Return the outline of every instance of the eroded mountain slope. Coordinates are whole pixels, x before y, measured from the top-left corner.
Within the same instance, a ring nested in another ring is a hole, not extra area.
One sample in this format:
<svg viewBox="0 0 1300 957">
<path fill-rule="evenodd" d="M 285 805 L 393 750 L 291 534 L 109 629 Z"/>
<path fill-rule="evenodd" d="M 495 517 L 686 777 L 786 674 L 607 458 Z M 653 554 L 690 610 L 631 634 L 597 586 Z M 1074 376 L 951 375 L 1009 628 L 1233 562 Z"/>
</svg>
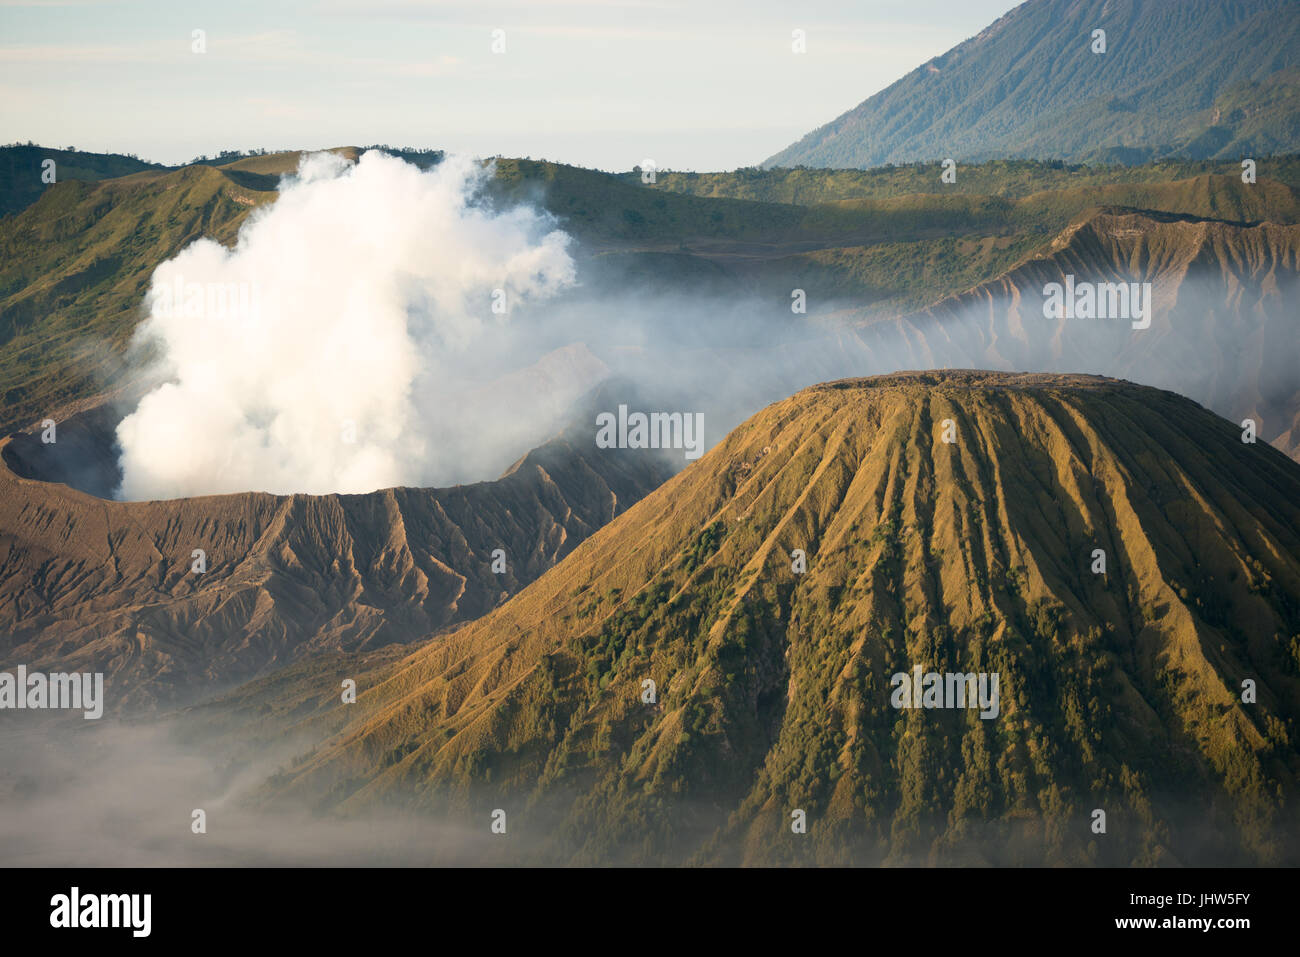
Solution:
<svg viewBox="0 0 1300 957">
<path fill-rule="evenodd" d="M 35 435 L 12 436 L 0 443 L 6 466 L 0 473 L 0 668 L 23 664 L 38 670 L 105 671 L 109 705 L 114 711 L 176 701 L 215 691 L 320 649 L 359 649 L 409 640 L 484 613 L 550 567 L 580 541 L 662 481 L 672 470 L 661 462 L 634 453 L 595 450 L 589 432 L 564 434 L 521 459 L 500 480 L 444 489 L 394 488 L 361 495 L 276 495 L 251 493 L 149 502 L 104 501 L 63 485 L 23 478 L 9 466 L 34 469 L 42 456 L 71 458 L 76 471 L 90 467 L 94 442 L 64 440 L 43 447 Z M 505 572 L 493 572 L 493 550 L 504 550 Z M 202 550 L 206 571 L 194 573 L 195 550 Z M 101 473 L 113 468 L 112 456 L 100 454 Z"/>
<path fill-rule="evenodd" d="M 571 861 L 1139 863 L 1296 860 L 1300 622 L 1300 467 L 1264 443 L 1245 444 L 1234 426 L 1175 394 L 1093 377 L 934 371 L 812 387 L 755 415 L 711 452 L 582 544 L 562 563 L 493 613 L 362 677 L 358 704 L 326 706 L 337 683 L 293 692 L 321 703 L 313 723 L 343 727 L 275 780 L 272 796 L 348 813 L 395 801 L 483 828 L 491 808 L 508 809 L 518 841 L 483 845 L 490 856 Z M 1000 675 L 1000 709 L 992 720 L 970 710 L 899 710 L 891 705 L 891 676 L 913 669 Z M 791 832 L 793 811 L 807 813 L 807 834 Z M 1096 809 L 1108 814 L 1105 835 L 1091 830 Z M 794 573 L 794 550 L 806 553 L 807 571 Z M 1254 681 L 1257 700 L 1242 701 L 1244 680 Z"/>
</svg>

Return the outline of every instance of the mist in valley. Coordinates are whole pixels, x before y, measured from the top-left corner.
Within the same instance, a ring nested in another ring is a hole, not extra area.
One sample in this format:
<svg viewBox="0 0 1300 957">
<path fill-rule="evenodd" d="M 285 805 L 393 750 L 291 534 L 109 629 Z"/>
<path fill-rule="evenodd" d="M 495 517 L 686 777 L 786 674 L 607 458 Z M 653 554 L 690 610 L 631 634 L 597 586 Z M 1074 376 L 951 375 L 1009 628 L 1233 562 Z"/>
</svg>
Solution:
<svg viewBox="0 0 1300 957">
<path fill-rule="evenodd" d="M 159 866 L 419 866 L 433 864 L 472 864 L 493 850 L 487 826 L 476 832 L 463 824 L 386 810 L 351 820 L 322 816 L 305 807 L 259 807 L 260 785 L 292 756 L 280 748 L 263 748 L 253 757 L 230 741 L 206 735 L 198 742 L 182 740 L 177 717 L 130 721 L 85 722 L 79 716 L 33 721 L 5 720 L 0 736 L 0 866 L 150 867 Z M 203 833 L 195 832 L 195 810 L 204 811 Z"/>
<path fill-rule="evenodd" d="M 291 737 L 276 747 L 249 748 L 238 736 L 196 731 L 193 715 L 173 714 L 148 719 L 84 722 L 79 715 L 4 722 L 0 741 L 0 867 L 222 867 L 637 866 L 699 862 L 741 864 L 757 851 L 753 837 L 733 830 L 733 809 L 724 803 L 681 797 L 665 797 L 665 816 L 640 837 L 612 844 L 563 826 L 565 815 L 583 795 L 553 789 L 542 795 L 505 795 L 487 788 L 438 806 L 410 787 L 359 813 L 337 814 L 324 793 L 310 800 L 273 798 L 266 787 L 308 741 Z M 935 840 L 951 826 L 944 816 L 924 816 L 910 823 L 910 838 L 891 841 L 837 830 L 818 838 L 814 819 L 811 839 L 790 837 L 784 813 L 764 817 L 761 863 L 855 866 L 1042 866 L 1067 853 L 1083 864 L 1088 853 L 1103 853 L 1094 863 L 1129 866 L 1131 854 L 1151 840 L 1142 816 L 1117 814 L 1113 835 L 1104 845 L 1084 850 L 1092 819 L 1081 810 L 1071 818 L 1020 817 L 964 822 L 962 841 Z M 1150 865 L 1251 863 L 1207 812 L 1219 800 L 1216 794 L 1156 793 L 1142 815 L 1157 814 L 1163 836 Z M 671 835 L 662 831 L 664 820 L 677 822 Z M 203 811 L 201 832 L 194 826 L 196 810 Z"/>
</svg>

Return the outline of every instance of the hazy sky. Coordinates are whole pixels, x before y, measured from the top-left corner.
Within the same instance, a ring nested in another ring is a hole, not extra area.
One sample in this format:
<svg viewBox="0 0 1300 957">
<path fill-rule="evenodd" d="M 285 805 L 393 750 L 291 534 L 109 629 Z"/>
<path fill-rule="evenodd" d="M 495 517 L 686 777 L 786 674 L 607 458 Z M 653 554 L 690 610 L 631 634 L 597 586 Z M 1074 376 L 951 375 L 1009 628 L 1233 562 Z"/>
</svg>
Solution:
<svg viewBox="0 0 1300 957">
<path fill-rule="evenodd" d="M 551 159 L 620 171 L 651 158 L 662 168 L 708 170 L 753 165 L 973 34 L 1017 4 L 1011 0 L 597 0 L 486 2 L 455 0 L 222 0 L 216 2 L 0 0 L 0 140 L 136 154 L 170 164 L 222 149 L 309 148 L 377 143 Z M 791 52 L 794 29 L 806 31 L 807 53 Z M 206 53 L 191 52 L 195 29 L 205 30 Z M 505 30 L 505 53 L 492 53 L 493 30 Z"/>
</svg>

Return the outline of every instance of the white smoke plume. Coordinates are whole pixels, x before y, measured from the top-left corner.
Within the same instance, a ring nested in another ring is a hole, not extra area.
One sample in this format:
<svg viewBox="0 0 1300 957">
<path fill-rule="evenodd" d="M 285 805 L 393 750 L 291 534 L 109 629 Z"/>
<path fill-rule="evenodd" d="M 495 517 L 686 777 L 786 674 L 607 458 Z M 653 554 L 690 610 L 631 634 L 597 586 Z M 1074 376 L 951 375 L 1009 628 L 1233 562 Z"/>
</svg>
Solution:
<svg viewBox="0 0 1300 957">
<path fill-rule="evenodd" d="M 527 303 L 542 301 L 577 282 L 567 236 L 545 212 L 526 205 L 496 209 L 480 199 L 492 170 L 472 158 L 451 156 L 429 171 L 372 150 L 353 164 L 329 152 L 304 157 L 295 176 L 285 179 L 276 203 L 251 215 L 232 249 L 201 238 L 155 271 L 138 340 L 155 346 L 160 382 L 118 426 L 123 476 L 120 498 L 143 499 L 255 490 L 278 492 L 365 492 L 396 485 L 433 485 L 459 479 L 467 469 L 458 456 L 473 455 L 503 411 L 468 397 L 484 393 L 483 371 L 495 355 L 495 338 Z M 502 397 L 523 420 L 538 412 L 528 395 Z M 592 383 L 573 382 L 575 394 Z"/>
</svg>

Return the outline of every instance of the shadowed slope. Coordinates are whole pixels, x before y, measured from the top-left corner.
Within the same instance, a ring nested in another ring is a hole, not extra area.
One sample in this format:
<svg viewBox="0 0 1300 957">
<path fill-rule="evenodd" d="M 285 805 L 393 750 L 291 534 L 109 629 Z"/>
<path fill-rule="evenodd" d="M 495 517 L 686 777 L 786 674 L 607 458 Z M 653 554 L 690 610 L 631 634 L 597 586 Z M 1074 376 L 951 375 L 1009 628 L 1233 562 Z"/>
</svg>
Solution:
<svg viewBox="0 0 1300 957">
<path fill-rule="evenodd" d="M 1300 14 L 1289 0 L 1157 0 L 1027 0 L 974 36 L 931 60 L 765 161 L 764 166 L 864 167 L 952 156 L 969 161 L 1000 156 L 1134 162 L 1165 156 L 1239 158 L 1294 150 L 1300 140 Z M 1106 34 L 1104 53 L 1095 43 L 1098 29 Z"/>
</svg>

